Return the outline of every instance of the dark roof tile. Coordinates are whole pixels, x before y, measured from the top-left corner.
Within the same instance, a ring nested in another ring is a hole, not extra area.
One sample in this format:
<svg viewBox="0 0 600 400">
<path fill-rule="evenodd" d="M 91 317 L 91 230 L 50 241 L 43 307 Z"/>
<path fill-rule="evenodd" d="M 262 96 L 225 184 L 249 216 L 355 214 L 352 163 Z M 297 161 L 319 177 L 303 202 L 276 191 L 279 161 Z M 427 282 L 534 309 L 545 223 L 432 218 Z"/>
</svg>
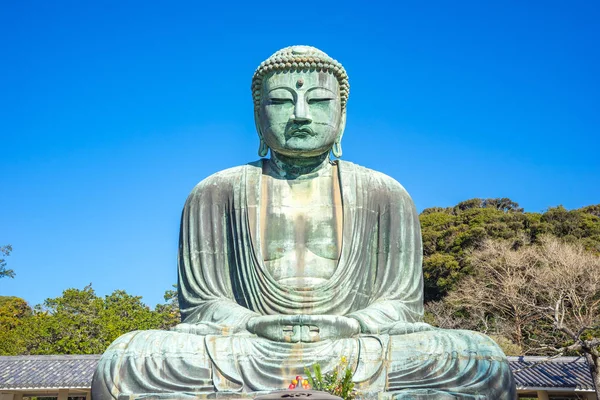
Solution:
<svg viewBox="0 0 600 400">
<path fill-rule="evenodd" d="M 577 390 L 594 390 L 594 384 L 589 366 L 585 358 L 581 357 L 561 357 L 549 360 L 545 357 L 522 356 L 518 357 L 508 357 L 509 363 L 517 384 L 517 388 L 531 388 L 535 387 L 556 388 L 571 388 Z"/>
<path fill-rule="evenodd" d="M 91 386 L 91 381 L 100 355 L 51 355 L 47 356 L 0 356 L 0 389 L 37 388 L 70 388 L 81 387 L 86 388 Z"/>
</svg>

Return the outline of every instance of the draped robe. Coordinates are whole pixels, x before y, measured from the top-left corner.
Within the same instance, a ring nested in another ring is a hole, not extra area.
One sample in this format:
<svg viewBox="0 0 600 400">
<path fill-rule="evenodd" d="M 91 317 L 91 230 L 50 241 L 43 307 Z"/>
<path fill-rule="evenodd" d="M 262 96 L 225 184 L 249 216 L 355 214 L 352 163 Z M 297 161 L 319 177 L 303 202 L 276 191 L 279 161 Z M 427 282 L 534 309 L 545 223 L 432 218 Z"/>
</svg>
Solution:
<svg viewBox="0 0 600 400">
<path fill-rule="evenodd" d="M 334 275 L 326 282 L 307 289 L 300 290 L 281 285 L 271 277 L 265 266 L 261 252 L 260 219 L 263 159 L 253 163 L 219 172 L 199 183 L 187 199 L 182 216 L 179 251 L 179 301 L 183 322 L 171 331 L 138 331 L 123 336 L 116 340 L 101 358 L 92 387 L 94 400 L 102 400 L 146 393 L 203 394 L 218 392 L 261 392 L 286 387 L 292 377 L 303 374 L 304 367 L 318 362 L 325 372 L 338 366 L 341 355 L 345 356 L 354 370 L 353 378 L 358 388 L 367 392 L 394 392 L 396 398 L 429 398 L 514 399 L 514 383 L 505 357 L 491 339 L 474 332 L 441 330 L 422 323 L 423 305 L 422 250 L 419 221 L 413 202 L 402 186 L 390 177 L 348 162 L 336 161 L 343 209 L 343 222 L 341 254 Z M 362 327 L 358 337 L 306 343 L 282 343 L 261 338 L 246 331 L 246 322 L 253 316 L 280 314 L 340 315 L 357 319 Z"/>
</svg>

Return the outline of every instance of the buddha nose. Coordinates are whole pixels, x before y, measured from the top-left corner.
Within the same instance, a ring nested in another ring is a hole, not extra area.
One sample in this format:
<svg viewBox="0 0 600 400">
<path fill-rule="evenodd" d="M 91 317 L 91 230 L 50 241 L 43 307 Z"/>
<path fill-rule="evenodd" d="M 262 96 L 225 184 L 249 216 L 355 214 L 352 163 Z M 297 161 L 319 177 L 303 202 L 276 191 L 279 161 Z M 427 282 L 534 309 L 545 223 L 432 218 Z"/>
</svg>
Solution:
<svg viewBox="0 0 600 400">
<path fill-rule="evenodd" d="M 293 113 L 292 118 L 293 122 L 308 123 L 312 122 L 307 105 L 306 100 L 299 98 L 296 103 L 294 109 L 294 115 Z"/>
</svg>

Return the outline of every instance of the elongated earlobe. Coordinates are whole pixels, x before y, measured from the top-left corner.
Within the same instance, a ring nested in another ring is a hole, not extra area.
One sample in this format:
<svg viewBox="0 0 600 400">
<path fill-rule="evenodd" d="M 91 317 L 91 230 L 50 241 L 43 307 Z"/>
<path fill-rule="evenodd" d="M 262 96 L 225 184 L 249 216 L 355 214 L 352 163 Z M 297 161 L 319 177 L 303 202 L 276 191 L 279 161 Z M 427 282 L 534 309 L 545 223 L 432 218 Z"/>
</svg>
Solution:
<svg viewBox="0 0 600 400">
<path fill-rule="evenodd" d="M 261 157 L 265 157 L 268 153 L 269 148 L 262 138 L 260 138 L 260 142 L 258 151 L 258 155 Z"/>
<path fill-rule="evenodd" d="M 337 137 L 333 145 L 332 150 L 331 150 L 333 155 L 337 158 L 341 158 L 342 154 L 342 149 L 341 142 L 346 123 L 346 111 L 344 110 L 343 109 L 342 113 L 339 130 Z"/>
<path fill-rule="evenodd" d="M 255 126 L 258 134 L 259 140 L 259 146 L 258 153 L 259 157 L 266 157 L 268 153 L 269 149 L 268 145 L 264 142 L 259 122 L 259 115 L 257 110 L 255 110 Z"/>
<path fill-rule="evenodd" d="M 335 157 L 337 158 L 341 158 L 342 154 L 342 150 L 341 143 L 336 141 L 333 146 L 332 148 L 332 152 Z"/>
</svg>

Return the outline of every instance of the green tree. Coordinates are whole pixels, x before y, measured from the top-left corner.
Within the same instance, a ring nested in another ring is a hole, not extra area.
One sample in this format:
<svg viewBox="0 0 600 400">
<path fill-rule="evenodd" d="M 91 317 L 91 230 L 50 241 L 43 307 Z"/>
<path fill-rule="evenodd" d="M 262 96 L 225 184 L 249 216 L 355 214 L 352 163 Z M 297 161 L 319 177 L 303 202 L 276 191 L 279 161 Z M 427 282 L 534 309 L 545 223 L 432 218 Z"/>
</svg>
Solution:
<svg viewBox="0 0 600 400">
<path fill-rule="evenodd" d="M 7 263 L 5 258 L 3 257 L 9 256 L 12 250 L 12 246 L 10 245 L 3 245 L 5 246 L 0 246 L 0 278 L 6 277 L 13 278 L 14 278 L 15 274 L 13 270 L 11 269 L 7 269 L 6 267 Z"/>
<path fill-rule="evenodd" d="M 454 207 L 442 208 L 438 207 L 426 209 L 420 215 L 422 230 L 424 257 L 423 268 L 425 283 L 425 301 L 439 301 L 457 286 L 462 279 L 475 273 L 468 256 L 469 252 L 480 248 L 486 239 L 499 239 L 511 241 L 513 247 L 517 248 L 526 243 L 536 243 L 540 237 L 549 234 L 573 243 L 580 242 L 586 249 L 600 254 L 600 205 L 594 205 L 575 210 L 567 210 L 561 206 L 550 208 L 542 213 L 527 213 L 515 202 L 507 198 L 480 199 L 476 198 L 461 202 Z"/>
<path fill-rule="evenodd" d="M 164 298 L 166 304 L 158 304 L 155 309 L 157 313 L 161 315 L 162 320 L 161 329 L 167 329 L 172 327 L 179 323 L 181 319 L 179 304 L 178 299 L 178 287 L 175 283 L 170 290 L 165 291 Z"/>
<path fill-rule="evenodd" d="M 167 329 L 179 322 L 179 314 L 176 301 L 176 291 L 167 291 L 166 298 L 168 304 L 160 304 L 153 310 L 142 302 L 142 297 L 131 295 L 122 290 L 116 290 L 112 294 L 102 297 L 98 297 L 90 284 L 82 289 L 66 289 L 60 297 L 47 299 L 32 310 L 24 300 L 16 298 L 0 298 L 0 354 L 5 355 L 30 354 L 98 354 L 104 352 L 110 343 L 123 334 L 134 330 Z"/>
<path fill-rule="evenodd" d="M 102 327 L 99 322 L 99 316 L 103 307 L 103 300 L 97 297 L 93 288 L 89 285 L 81 290 L 72 288 L 65 290 L 60 297 L 46 299 L 43 304 L 35 307 L 35 314 L 28 332 L 31 339 L 27 353 L 36 354 L 93 354 L 103 352 L 106 347 Z"/>
<path fill-rule="evenodd" d="M 25 300 L 17 297 L 7 296 L 0 296 L 0 355 L 4 355 L 19 354 L 24 351 L 25 345 L 25 340 L 19 329 L 32 316 L 32 310 Z"/>
<path fill-rule="evenodd" d="M 99 313 L 97 322 L 101 329 L 101 334 L 104 346 L 107 346 L 118 337 L 125 333 L 136 330 L 144 330 L 165 328 L 165 317 L 164 313 L 154 311 L 142 302 L 141 296 L 133 296 L 128 294 L 122 290 L 116 290 L 111 295 L 104 297 L 102 308 Z"/>
</svg>

